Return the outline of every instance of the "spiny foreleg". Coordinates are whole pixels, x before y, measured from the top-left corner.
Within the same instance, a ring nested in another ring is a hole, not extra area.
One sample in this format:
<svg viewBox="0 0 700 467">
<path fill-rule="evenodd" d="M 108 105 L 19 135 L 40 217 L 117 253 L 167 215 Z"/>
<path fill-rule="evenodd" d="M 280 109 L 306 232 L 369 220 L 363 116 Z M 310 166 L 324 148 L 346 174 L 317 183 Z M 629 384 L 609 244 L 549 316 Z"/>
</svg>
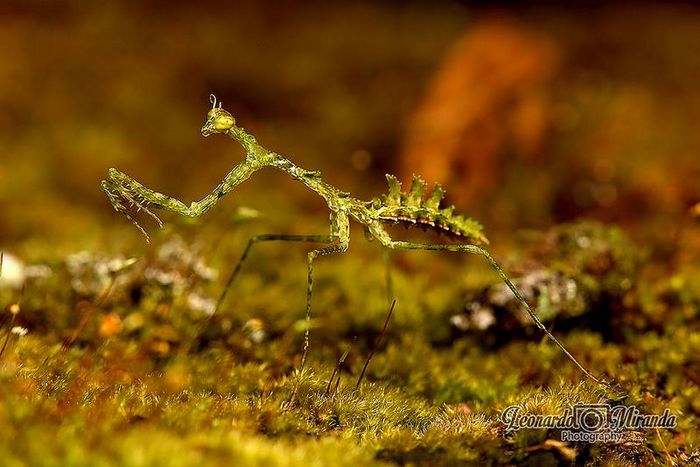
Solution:
<svg viewBox="0 0 700 467">
<path fill-rule="evenodd" d="M 425 244 L 401 241 L 386 240 L 382 242 L 388 247 L 394 249 L 421 250 L 435 250 L 459 252 L 466 252 L 485 257 L 493 268 L 497 273 L 542 332 L 559 347 L 568 358 L 586 375 L 593 380 L 600 384 L 604 384 L 590 373 L 551 333 L 544 325 L 533 311 L 518 289 L 507 276 L 500 266 L 491 255 L 491 254 L 481 247 L 469 244 Z"/>
<path fill-rule="evenodd" d="M 125 174 L 113 168 L 109 169 L 107 179 L 102 181 L 102 189 L 108 197 L 115 210 L 123 214 L 135 224 L 148 240 L 149 238 L 146 232 L 131 215 L 142 210 L 150 216 L 162 227 L 162 221 L 149 209 L 154 208 L 166 210 L 190 217 L 197 217 L 202 215 L 217 203 L 219 199 L 232 190 L 239 184 L 249 178 L 252 173 L 260 168 L 260 164 L 246 160 L 242 163 L 235 166 L 217 186 L 207 195 L 199 201 L 192 202 L 189 206 L 177 199 L 155 191 L 144 186 Z"/>
<path fill-rule="evenodd" d="M 153 207 L 174 211 L 187 216 L 193 215 L 191 210 L 181 201 L 154 191 L 137 182 L 127 175 L 115 169 L 109 169 L 108 178 L 102 181 L 101 186 L 115 210 L 123 214 L 138 228 L 148 241 L 149 237 L 145 230 L 132 215 L 142 211 L 154 219 L 160 228 L 163 224 L 159 217 L 148 208 Z"/>
</svg>

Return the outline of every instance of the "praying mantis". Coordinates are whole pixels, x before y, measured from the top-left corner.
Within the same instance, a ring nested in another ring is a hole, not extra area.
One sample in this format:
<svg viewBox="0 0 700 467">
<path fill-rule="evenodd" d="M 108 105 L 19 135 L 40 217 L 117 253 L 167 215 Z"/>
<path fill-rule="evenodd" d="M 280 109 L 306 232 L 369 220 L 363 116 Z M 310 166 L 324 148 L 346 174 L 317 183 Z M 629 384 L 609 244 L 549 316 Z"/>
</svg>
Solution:
<svg viewBox="0 0 700 467">
<path fill-rule="evenodd" d="M 159 226 L 163 225 L 153 208 L 174 212 L 187 217 L 201 217 L 224 196 L 260 169 L 270 167 L 283 171 L 323 198 L 330 212 L 330 227 L 328 235 L 296 235 L 272 234 L 256 235 L 249 240 L 239 260 L 228 279 L 217 305 L 218 309 L 254 245 L 261 242 L 280 241 L 313 243 L 321 246 L 307 253 L 307 274 L 306 318 L 308 323 L 311 313 L 314 262 L 318 257 L 341 253 L 348 249 L 350 238 L 350 219 L 363 225 L 368 239 L 375 240 L 390 250 L 427 250 L 471 253 L 485 258 L 541 331 L 587 376 L 599 384 L 604 384 L 589 372 L 542 323 L 517 288 L 489 252 L 480 245 L 488 243 L 481 225 L 472 219 L 454 213 L 454 206 L 440 207 L 445 193 L 438 183 L 425 198 L 427 183 L 415 175 L 408 191 L 402 193 L 400 181 L 392 175 L 387 175 L 389 190 L 388 195 L 368 201 L 359 200 L 325 182 L 318 171 L 304 170 L 283 156 L 261 146 L 252 135 L 236 124 L 235 118 L 211 94 L 210 99 L 212 105 L 200 133 L 205 137 L 220 133 L 227 135 L 242 146 L 245 152 L 245 160 L 231 169 L 222 181 L 205 197 L 188 205 L 179 200 L 147 188 L 127 175 L 113 168 L 109 169 L 107 179 L 102 181 L 101 186 L 116 211 L 125 215 L 148 239 L 148 235 L 131 214 L 141 211 L 152 217 Z M 394 240 L 384 227 L 389 224 L 402 224 L 408 226 L 418 226 L 446 234 L 461 241 L 461 243 L 420 243 Z M 305 332 L 301 368 L 304 368 L 309 344 L 309 325 Z"/>
</svg>

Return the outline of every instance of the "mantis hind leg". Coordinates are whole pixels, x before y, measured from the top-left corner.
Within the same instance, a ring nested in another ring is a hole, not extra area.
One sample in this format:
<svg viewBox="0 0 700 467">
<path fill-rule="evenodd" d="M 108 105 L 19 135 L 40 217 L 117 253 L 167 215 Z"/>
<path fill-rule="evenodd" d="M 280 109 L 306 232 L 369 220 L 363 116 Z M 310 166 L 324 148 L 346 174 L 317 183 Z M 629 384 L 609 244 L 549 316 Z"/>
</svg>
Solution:
<svg viewBox="0 0 700 467">
<path fill-rule="evenodd" d="M 394 241 L 386 237 L 382 243 L 389 248 L 394 249 L 419 250 L 431 250 L 461 252 L 465 252 L 481 256 L 485 258 L 511 291 L 536 325 L 549 339 L 553 341 L 568 358 L 587 376 L 599 384 L 604 385 L 604 383 L 591 374 L 551 333 L 544 325 L 533 311 L 528 303 L 517 288 L 508 277 L 500 266 L 491 255 L 488 251 L 478 246 L 469 244 L 459 244 L 455 245 L 447 244 L 427 244 L 399 241 Z"/>
</svg>

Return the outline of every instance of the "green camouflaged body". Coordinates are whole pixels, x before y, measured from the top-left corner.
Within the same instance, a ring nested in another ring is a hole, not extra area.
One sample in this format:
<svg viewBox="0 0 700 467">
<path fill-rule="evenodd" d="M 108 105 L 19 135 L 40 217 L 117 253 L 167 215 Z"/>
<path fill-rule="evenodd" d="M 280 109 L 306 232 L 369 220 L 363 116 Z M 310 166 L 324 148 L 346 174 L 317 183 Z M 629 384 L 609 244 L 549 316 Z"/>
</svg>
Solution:
<svg viewBox="0 0 700 467">
<path fill-rule="evenodd" d="M 488 244 L 488 240 L 483 233 L 483 226 L 473 219 L 454 213 L 454 206 L 440 207 L 445 194 L 440 184 L 435 184 L 429 196 L 424 197 L 428 183 L 418 176 L 414 176 L 408 192 L 402 192 L 400 182 L 394 175 L 386 174 L 389 187 L 389 192 L 384 197 L 373 199 L 372 206 L 376 213 L 376 219 L 384 222 L 401 224 L 409 227 L 416 226 L 437 231 L 452 237 L 466 239 L 473 243 Z"/>
</svg>

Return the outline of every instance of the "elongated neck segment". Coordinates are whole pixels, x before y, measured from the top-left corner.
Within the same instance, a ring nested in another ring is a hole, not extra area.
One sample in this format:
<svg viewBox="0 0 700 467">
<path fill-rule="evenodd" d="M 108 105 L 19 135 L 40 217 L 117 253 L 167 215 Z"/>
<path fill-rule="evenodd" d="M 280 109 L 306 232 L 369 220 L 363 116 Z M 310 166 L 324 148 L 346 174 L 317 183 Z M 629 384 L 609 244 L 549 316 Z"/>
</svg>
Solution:
<svg viewBox="0 0 700 467">
<path fill-rule="evenodd" d="M 246 154 L 246 163 L 256 166 L 261 167 L 268 165 L 272 165 L 276 159 L 284 159 L 277 154 L 266 149 L 256 142 L 256 138 L 252 135 L 248 133 L 242 128 L 235 125 L 225 132 L 228 136 L 242 145 Z"/>
<path fill-rule="evenodd" d="M 347 195 L 322 181 L 319 171 L 309 171 L 299 167 L 288 159 L 272 151 L 266 149 L 256 142 L 255 137 L 236 125 L 226 131 L 227 135 L 242 145 L 246 153 L 246 161 L 237 166 L 229 173 L 216 190 L 205 199 L 214 196 L 220 197 L 227 193 L 247 178 L 254 172 L 265 166 L 275 167 L 289 174 L 293 179 L 301 182 L 306 186 L 320 195 L 328 202 L 339 194 Z"/>
<path fill-rule="evenodd" d="M 298 180 L 321 196 L 332 210 L 338 210 L 338 199 L 350 197 L 349 195 L 323 182 L 318 171 L 309 171 L 302 169 L 286 158 L 261 146 L 253 136 L 237 125 L 233 115 L 221 107 L 221 103 L 217 103 L 215 96 L 211 95 L 212 108 L 207 115 L 207 119 L 200 131 L 204 137 L 222 132 L 243 146 L 246 154 L 245 161 L 233 168 L 220 184 L 208 195 L 198 202 L 192 203 L 190 210 L 191 214 L 199 215 L 215 204 L 219 198 L 231 191 L 239 184 L 248 178 L 254 172 L 265 166 L 275 167 L 288 173 L 294 180 Z"/>
</svg>

